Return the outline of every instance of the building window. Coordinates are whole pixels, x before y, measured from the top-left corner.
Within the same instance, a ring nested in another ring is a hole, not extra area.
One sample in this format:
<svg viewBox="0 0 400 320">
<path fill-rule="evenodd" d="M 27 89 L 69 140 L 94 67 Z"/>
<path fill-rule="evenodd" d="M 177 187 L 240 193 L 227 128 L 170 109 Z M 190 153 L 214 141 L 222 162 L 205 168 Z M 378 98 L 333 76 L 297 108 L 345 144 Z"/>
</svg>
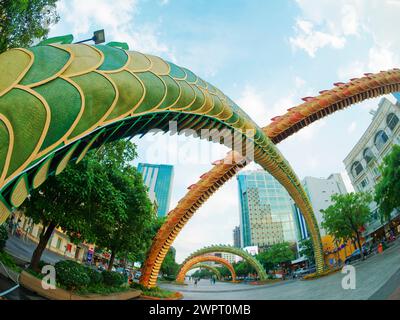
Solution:
<svg viewBox="0 0 400 320">
<path fill-rule="evenodd" d="M 59 237 L 57 240 L 56 248 L 59 249 L 60 249 L 62 241 L 61 237 L 60 239 Z"/>
<path fill-rule="evenodd" d="M 390 113 L 387 117 L 387 125 L 390 129 L 391 131 L 395 131 L 394 130 L 399 122 L 399 118 L 393 113 Z"/>
<path fill-rule="evenodd" d="M 379 151 L 383 149 L 384 146 L 388 140 L 389 139 L 387 135 L 384 131 L 383 132 L 382 130 L 378 132 L 375 137 L 375 145 Z"/>
<path fill-rule="evenodd" d="M 353 175 L 355 178 L 363 171 L 363 167 L 361 163 L 358 161 L 356 161 L 352 166 L 352 167 L 351 171 Z"/>
<path fill-rule="evenodd" d="M 367 164 L 374 159 L 374 155 L 371 150 L 372 149 L 366 148 L 364 151 L 363 156 Z"/>
<path fill-rule="evenodd" d="M 368 179 L 365 179 L 361 181 L 361 186 L 364 190 L 368 185 L 369 183 Z"/>
<path fill-rule="evenodd" d="M 381 175 L 377 167 L 374 167 L 372 170 L 375 177 L 377 177 Z"/>
</svg>

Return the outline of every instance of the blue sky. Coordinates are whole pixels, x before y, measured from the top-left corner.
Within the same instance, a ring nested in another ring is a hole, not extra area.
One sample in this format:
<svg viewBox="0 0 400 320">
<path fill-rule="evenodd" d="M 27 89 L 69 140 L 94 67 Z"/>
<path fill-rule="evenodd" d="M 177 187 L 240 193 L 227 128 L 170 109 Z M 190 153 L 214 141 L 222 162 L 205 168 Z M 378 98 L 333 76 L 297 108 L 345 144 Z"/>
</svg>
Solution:
<svg viewBox="0 0 400 320">
<path fill-rule="evenodd" d="M 374 72 L 400 66 L 400 41 L 398 37 L 400 9 L 399 0 L 226 0 L 85 0 L 61 0 L 59 4 L 60 22 L 51 29 L 51 36 L 73 33 L 76 40 L 87 38 L 96 29 L 105 28 L 107 41 L 126 41 L 131 49 L 158 55 L 190 69 L 219 88 L 234 100 L 260 125 L 266 125 L 272 117 L 283 113 L 289 108 L 301 103 L 301 97 L 316 95 L 320 90 L 331 88 L 333 83 L 360 76 L 366 72 Z M 280 144 L 279 148 L 291 163 L 300 178 L 307 176 L 326 177 L 331 173 L 345 171 L 342 161 L 367 127 L 371 120 L 370 110 L 377 107 L 378 100 L 374 99 L 338 113 L 311 126 Z M 197 180 L 200 175 L 211 168 L 210 162 L 224 156 L 228 150 L 224 147 L 180 137 L 160 136 L 156 135 L 133 141 L 138 144 L 140 155 L 138 161 L 175 164 L 175 175 L 171 209 L 186 192 L 186 188 Z M 239 210 L 237 196 L 237 182 L 234 178 L 206 203 L 195 215 L 176 240 L 177 256 L 179 261 L 196 249 L 214 243 L 232 243 L 232 230 L 239 222 Z M 203 158 L 199 163 L 197 154 L 202 154 Z"/>
</svg>

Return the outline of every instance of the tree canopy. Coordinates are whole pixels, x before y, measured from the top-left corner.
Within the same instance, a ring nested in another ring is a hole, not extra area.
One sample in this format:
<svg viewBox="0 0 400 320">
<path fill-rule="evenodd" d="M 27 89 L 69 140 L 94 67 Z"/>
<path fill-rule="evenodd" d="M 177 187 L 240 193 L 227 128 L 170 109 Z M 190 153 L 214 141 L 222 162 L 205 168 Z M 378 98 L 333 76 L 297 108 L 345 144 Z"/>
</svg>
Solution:
<svg viewBox="0 0 400 320">
<path fill-rule="evenodd" d="M 15 47 L 27 47 L 32 45 L 34 40 L 39 40 L 44 38 L 48 35 L 49 27 L 59 21 L 59 17 L 56 11 L 56 6 L 57 0 L 2 0 L 0 3 L 0 53 Z"/>
<path fill-rule="evenodd" d="M 136 155 L 135 145 L 126 140 L 120 140 L 105 145 L 98 153 L 91 152 L 78 164 L 70 164 L 61 175 L 51 177 L 39 188 L 33 191 L 29 200 L 25 202 L 25 214 L 33 219 L 37 223 L 42 223 L 44 227 L 37 247 L 32 258 L 31 264 L 32 268 L 37 269 L 42 253 L 55 228 L 59 227 L 70 236 L 72 240 L 92 242 L 101 247 L 111 250 L 111 257 L 109 266 L 111 270 L 116 254 L 143 257 L 154 235 L 156 218 L 140 173 L 130 164 Z"/>
<path fill-rule="evenodd" d="M 290 243 L 286 242 L 282 243 L 274 244 L 265 251 L 257 255 L 257 259 L 261 262 L 266 270 L 272 270 L 278 266 L 283 263 L 289 262 L 295 258 L 295 254 L 291 247 Z"/>
<path fill-rule="evenodd" d="M 302 256 L 308 259 L 308 260 L 311 264 L 315 264 L 315 260 L 313 244 L 311 238 L 308 238 L 301 241 L 300 240 L 299 247 L 299 252 L 300 256 Z"/>
<path fill-rule="evenodd" d="M 393 148 L 390 154 L 385 157 L 382 165 L 380 169 L 381 171 L 381 179 L 375 187 L 375 200 L 379 207 L 379 212 L 382 220 L 390 220 L 391 214 L 394 209 L 400 209 L 400 146 L 396 145 Z"/>
<path fill-rule="evenodd" d="M 246 276 L 252 273 L 256 273 L 256 272 L 253 266 L 252 266 L 246 261 L 239 261 L 239 262 L 232 264 L 234 269 L 237 276 Z"/>
<path fill-rule="evenodd" d="M 363 259 L 364 257 L 361 248 L 361 240 L 362 230 L 370 220 L 370 210 L 369 205 L 372 200 L 372 196 L 367 193 L 348 193 L 350 194 L 338 195 L 333 195 L 332 200 L 333 204 L 326 209 L 321 211 L 323 215 L 322 227 L 326 229 L 328 233 L 338 240 L 345 242 L 349 240 L 352 240 L 357 243 Z"/>
<path fill-rule="evenodd" d="M 228 268 L 224 265 L 221 266 L 216 268 L 218 269 L 220 273 L 223 278 L 231 277 L 231 274 Z"/>
<path fill-rule="evenodd" d="M 109 189 L 113 200 L 105 199 L 102 202 L 102 209 L 98 210 L 91 223 L 96 240 L 96 244 L 111 250 L 111 257 L 109 265 L 109 269 L 111 269 L 116 255 L 123 252 L 134 252 L 138 253 L 146 250 L 150 240 L 148 236 L 147 230 L 155 218 L 153 214 L 153 209 L 150 201 L 147 196 L 146 190 L 143 184 L 141 175 L 133 168 L 129 175 L 113 170 L 107 172 L 108 178 L 111 185 Z"/>
<path fill-rule="evenodd" d="M 210 278 L 214 276 L 214 273 L 211 271 L 205 268 L 201 268 L 197 270 L 192 274 L 191 273 L 191 277 L 201 279 L 206 279 Z M 228 272 L 229 274 L 229 269 Z"/>
<path fill-rule="evenodd" d="M 43 227 L 42 231 L 39 237 L 39 243 L 32 257 L 31 264 L 32 268 L 37 269 L 42 254 L 52 234 L 57 227 L 61 227 L 63 231 L 70 235 L 72 241 L 82 239 L 90 241 L 95 239 L 92 228 L 88 222 L 91 218 L 91 214 L 96 211 L 97 199 L 102 197 L 103 194 L 108 195 L 108 190 L 103 190 L 105 177 L 104 171 L 100 169 L 97 163 L 89 157 L 85 160 L 78 164 L 72 164 L 67 167 L 64 172 L 57 176 L 49 177 L 47 180 L 40 188 L 33 190 L 29 198 L 23 205 L 24 214 L 32 219 L 34 223 L 41 223 Z"/>
<path fill-rule="evenodd" d="M 161 270 L 160 270 L 163 275 L 168 277 L 175 278 L 179 270 L 179 264 L 175 261 L 176 256 L 176 252 L 174 248 L 172 247 L 171 247 L 168 252 L 161 266 Z"/>
</svg>

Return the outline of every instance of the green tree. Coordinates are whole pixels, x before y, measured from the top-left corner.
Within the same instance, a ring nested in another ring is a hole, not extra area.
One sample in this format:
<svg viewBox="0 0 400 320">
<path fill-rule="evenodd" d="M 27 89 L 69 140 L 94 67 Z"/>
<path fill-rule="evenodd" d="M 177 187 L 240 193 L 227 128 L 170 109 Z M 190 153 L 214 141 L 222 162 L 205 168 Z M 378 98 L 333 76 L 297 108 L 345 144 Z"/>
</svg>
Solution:
<svg viewBox="0 0 400 320">
<path fill-rule="evenodd" d="M 264 268 L 267 272 L 274 269 L 275 265 L 274 264 L 270 259 L 269 261 L 270 255 L 266 252 L 268 251 L 264 251 L 264 252 L 259 253 L 256 257 L 257 260 L 262 264 Z"/>
<path fill-rule="evenodd" d="M 112 200 L 104 199 L 105 201 L 100 200 L 100 205 L 94 218 L 91 223 L 96 239 L 96 244 L 102 247 L 107 248 L 111 251 L 111 255 L 108 267 L 110 271 L 113 266 L 116 255 L 124 255 L 135 252 L 139 254 L 147 250 L 153 235 L 147 231 L 151 229 L 155 219 L 153 208 L 147 194 L 147 190 L 143 183 L 142 175 L 130 164 L 136 156 L 135 146 L 129 140 L 119 140 L 103 147 L 97 152 L 95 156 L 100 164 L 106 172 L 109 186 L 109 196 L 112 195 Z"/>
<path fill-rule="evenodd" d="M 221 266 L 216 268 L 218 269 L 220 273 L 223 278 L 227 278 L 231 276 L 231 274 L 229 270 L 226 266 Z"/>
<path fill-rule="evenodd" d="M 179 270 L 179 265 L 176 261 L 176 253 L 175 248 L 171 247 L 168 252 L 162 264 L 160 269 L 161 273 L 165 276 L 172 277 L 176 277 L 177 274 Z"/>
<path fill-rule="evenodd" d="M 139 251 L 131 252 L 127 252 L 122 254 L 123 256 L 128 258 L 128 260 L 136 262 L 140 262 L 143 266 L 144 261 L 146 260 L 146 256 L 149 250 L 152 243 L 153 238 L 154 238 L 158 231 L 164 223 L 166 219 L 166 217 L 156 217 L 158 218 L 154 219 L 150 222 L 151 223 L 146 225 L 145 230 L 146 238 L 141 240 L 145 240 L 145 245 L 143 246 L 143 250 Z M 156 214 L 156 212 L 153 213 Z"/>
<path fill-rule="evenodd" d="M 31 218 L 34 223 L 40 223 L 43 227 L 39 237 L 39 242 L 33 253 L 31 260 L 31 266 L 34 270 L 38 270 L 40 259 L 47 244 L 55 229 L 60 226 L 64 231 L 71 236 L 72 240 L 85 239 L 94 239 L 92 230 L 87 222 L 91 217 L 91 213 L 95 211 L 96 201 L 104 195 L 108 194 L 107 185 L 103 185 L 106 178 L 103 171 L 94 160 L 89 157 L 78 164 L 72 164 L 67 167 L 64 172 L 57 176 L 49 177 L 47 180 L 40 188 L 33 190 L 29 198 L 23 205 L 25 215 Z"/>
<path fill-rule="evenodd" d="M 100 246 L 111 250 L 111 260 L 109 266 L 111 271 L 116 254 L 125 255 L 136 253 L 143 256 L 151 241 L 151 237 L 152 223 L 154 219 L 152 207 L 140 174 L 131 166 L 126 164 L 136 156 L 135 146 L 125 139 L 105 145 L 98 153 L 91 152 L 78 164 L 70 164 L 63 173 L 56 177 L 51 177 L 39 188 L 33 191 L 29 200 L 24 203 L 26 215 L 32 218 L 35 223 L 42 223 L 43 229 L 39 238 L 39 243 L 32 256 L 31 266 L 34 270 L 38 269 L 40 258 L 55 228 L 59 227 L 69 235 L 73 241 L 87 241 L 94 242 Z"/>
<path fill-rule="evenodd" d="M 343 241 L 345 243 L 350 239 L 357 244 L 363 260 L 364 256 L 361 243 L 362 228 L 370 221 L 370 212 L 369 205 L 372 200 L 372 196 L 367 193 L 350 193 L 343 195 L 334 195 L 331 197 L 333 204 L 326 209 L 321 211 L 323 215 L 322 227 L 327 230 L 328 234 L 332 235 L 335 239 Z"/>
<path fill-rule="evenodd" d="M 48 35 L 49 27 L 59 21 L 59 17 L 56 11 L 56 6 L 57 0 L 2 0 L 0 3 L 0 53 L 15 47 L 27 47 L 32 45 L 33 41 L 43 39 Z"/>
<path fill-rule="evenodd" d="M 246 261 L 239 261 L 238 263 L 234 263 L 233 266 L 234 269 L 238 277 L 239 276 L 244 276 L 244 277 L 251 273 L 256 273 L 255 269 Z"/>
<path fill-rule="evenodd" d="M 201 268 L 197 270 L 191 275 L 194 278 L 204 279 L 208 279 L 212 277 L 214 275 L 210 270 L 203 268 Z"/>
<path fill-rule="evenodd" d="M 289 262 L 295 258 L 295 254 L 291 246 L 288 242 L 281 243 L 275 244 L 270 247 L 264 252 L 257 256 L 258 260 L 262 263 L 267 270 L 271 270 L 279 266 L 283 263 Z"/>
<path fill-rule="evenodd" d="M 379 207 L 379 212 L 381 217 L 382 223 L 384 220 L 389 221 L 393 210 L 396 209 L 400 210 L 400 146 L 395 145 L 392 150 L 390 154 L 385 157 L 382 165 L 380 169 L 382 174 L 379 183 L 375 187 L 375 200 Z"/>
<path fill-rule="evenodd" d="M 313 245 L 311 238 L 308 238 L 301 241 L 300 240 L 299 247 L 299 255 L 302 256 L 306 257 L 310 263 L 311 264 L 315 264 L 314 250 Z"/>
</svg>

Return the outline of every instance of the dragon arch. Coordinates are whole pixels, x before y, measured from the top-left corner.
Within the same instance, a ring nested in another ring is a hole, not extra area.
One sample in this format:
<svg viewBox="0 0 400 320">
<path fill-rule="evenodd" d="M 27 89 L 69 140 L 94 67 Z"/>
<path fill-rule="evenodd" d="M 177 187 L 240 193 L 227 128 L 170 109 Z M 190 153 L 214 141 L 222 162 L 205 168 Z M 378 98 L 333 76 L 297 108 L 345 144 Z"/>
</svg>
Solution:
<svg viewBox="0 0 400 320">
<path fill-rule="evenodd" d="M 207 269 L 211 271 L 211 272 L 215 274 L 218 280 L 221 280 L 222 278 L 220 271 L 216 268 L 210 265 L 203 263 L 200 263 L 193 265 L 188 271 L 199 268 L 202 269 Z"/>
<path fill-rule="evenodd" d="M 247 252 L 243 249 L 225 245 L 215 245 L 200 249 L 196 251 L 186 258 L 182 264 L 183 265 L 190 261 L 194 258 L 208 254 L 215 253 L 228 253 L 239 256 L 247 262 L 254 268 L 258 275 L 261 280 L 267 280 L 267 275 L 263 267 L 260 262 Z"/>
<path fill-rule="evenodd" d="M 186 260 L 183 262 L 181 267 L 176 278 L 176 282 L 179 283 L 184 283 L 186 273 L 190 270 L 197 264 L 203 262 L 210 262 L 210 261 L 219 263 L 225 265 L 229 270 L 232 276 L 232 282 L 236 282 L 236 274 L 234 269 L 231 263 L 225 259 L 218 257 L 210 255 L 209 256 L 205 255 L 201 255 L 203 256 L 197 256 L 190 259 Z"/>
<path fill-rule="evenodd" d="M 111 45 L 51 44 L 47 43 L 27 49 L 12 49 L 0 55 L 0 224 L 7 218 L 14 208 L 18 208 L 28 196 L 31 189 L 40 187 L 49 175 L 56 175 L 62 172 L 70 161 L 79 162 L 90 149 L 97 148 L 109 141 L 143 135 L 155 128 L 167 133 L 170 121 L 178 121 L 177 133 L 190 128 L 197 136 L 201 136 L 201 129 L 224 129 L 241 140 L 233 143 L 220 138 L 216 142 L 225 143 L 232 148 L 240 144 L 238 154 L 245 157 L 248 144 L 253 146 L 255 161 L 279 180 L 303 212 L 313 239 L 318 272 L 322 271 L 324 266 L 321 243 L 318 227 L 308 198 L 292 168 L 262 129 L 257 126 L 237 105 L 220 91 L 188 70 L 157 57 L 126 50 Z M 141 282 L 148 286 L 154 286 L 161 263 L 167 251 L 164 245 L 172 243 L 173 238 L 165 241 L 162 246 L 153 248 L 150 255 L 151 267 L 147 262 Z M 170 216 L 177 233 L 184 224 L 180 217 Z M 207 140 L 215 141 L 211 135 Z"/>
<path fill-rule="evenodd" d="M 277 144 L 296 132 L 314 122 L 335 112 L 368 99 L 400 91 L 400 69 L 394 69 L 387 71 L 382 71 L 376 74 L 367 73 L 364 77 L 351 79 L 349 83 L 335 83 L 334 89 L 321 91 L 318 96 L 304 98 L 304 103 L 289 109 L 287 113 L 282 116 L 274 118 L 270 124 L 262 129 L 273 142 Z M 213 168 L 208 172 L 202 175 L 200 179 L 179 202 L 176 208 L 171 211 L 165 224 L 159 231 L 153 242 L 145 267 L 145 275 L 157 275 L 160 264 L 173 241 L 187 222 L 204 202 L 226 182 L 245 166 L 249 161 L 239 154 L 231 152 L 222 160 L 216 161 Z M 149 276 L 145 279 L 144 283 L 148 283 Z"/>
</svg>

